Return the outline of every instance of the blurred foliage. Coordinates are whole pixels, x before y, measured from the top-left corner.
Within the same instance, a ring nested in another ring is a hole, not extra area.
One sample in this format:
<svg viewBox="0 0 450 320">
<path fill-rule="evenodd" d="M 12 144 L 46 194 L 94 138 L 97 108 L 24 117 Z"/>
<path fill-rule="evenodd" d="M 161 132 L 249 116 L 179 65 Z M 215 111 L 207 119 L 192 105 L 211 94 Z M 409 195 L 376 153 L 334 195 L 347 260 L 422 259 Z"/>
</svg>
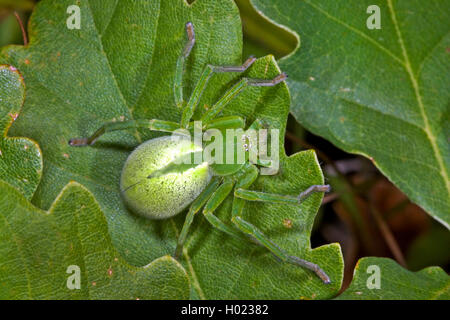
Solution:
<svg viewBox="0 0 450 320">
<path fill-rule="evenodd" d="M 438 223 L 433 221 L 432 226 L 427 230 L 414 239 L 407 252 L 406 257 L 409 269 L 415 271 L 420 270 L 428 266 L 437 265 L 444 266 L 450 262 L 450 232 L 444 227 Z"/>
<path fill-rule="evenodd" d="M 36 2 L 33 0 L 0 0 L 0 14 L 2 11 L 13 10 L 31 10 Z"/>
<path fill-rule="evenodd" d="M 250 0 L 235 0 L 235 1 L 239 8 L 241 16 L 244 36 L 244 41 L 243 56 L 246 57 L 252 55 L 259 57 L 269 54 L 273 54 L 277 60 L 289 54 L 299 45 L 299 41 L 295 34 L 287 31 L 287 30 L 270 22 L 259 14 L 250 3 Z"/>
<path fill-rule="evenodd" d="M 34 6 L 36 1 L 32 0 L 0 0 L 0 47 L 10 44 L 23 44 L 23 38 L 21 29 L 17 19 L 14 14 L 16 13 L 20 18 L 26 29 L 26 23 L 30 14 Z"/>
<path fill-rule="evenodd" d="M 0 46 L 4 46 L 10 44 L 18 44 L 22 43 L 22 34 L 20 28 L 14 15 L 12 14 L 8 14 L 2 19 L 0 19 Z"/>
</svg>

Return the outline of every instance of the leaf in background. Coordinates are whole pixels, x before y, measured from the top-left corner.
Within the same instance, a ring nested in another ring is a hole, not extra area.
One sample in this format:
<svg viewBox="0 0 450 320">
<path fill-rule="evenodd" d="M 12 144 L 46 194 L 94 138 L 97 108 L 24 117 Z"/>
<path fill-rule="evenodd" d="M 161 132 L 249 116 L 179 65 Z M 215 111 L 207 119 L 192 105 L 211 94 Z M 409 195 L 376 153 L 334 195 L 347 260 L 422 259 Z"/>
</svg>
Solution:
<svg viewBox="0 0 450 320">
<path fill-rule="evenodd" d="M 206 63 L 225 65 L 241 63 L 242 37 L 239 13 L 232 1 L 197 0 L 191 6 L 180 0 L 160 1 L 115 1 L 113 5 L 104 1 L 80 1 L 82 22 L 80 31 L 66 29 L 66 9 L 73 1 L 40 1 L 30 21 L 30 45 L 26 47 L 6 47 L 0 55 L 0 61 L 7 61 L 22 70 L 27 86 L 27 98 L 23 114 L 14 126 L 13 131 L 36 139 L 43 149 L 44 165 L 43 179 L 33 199 L 37 206 L 47 208 L 63 187 L 71 180 L 81 183 L 92 192 L 106 216 L 113 244 L 129 263 L 142 266 L 157 258 L 174 252 L 177 235 L 184 221 L 184 214 L 166 221 L 150 221 L 136 216 L 125 208 L 119 193 L 119 178 L 124 161 L 132 149 L 146 139 L 160 135 L 144 131 L 114 133 L 103 137 L 95 147 L 74 148 L 67 145 L 68 138 L 90 134 L 106 121 L 137 118 L 157 118 L 179 122 L 180 116 L 173 99 L 173 82 L 176 60 L 185 42 L 185 22 L 192 21 L 196 29 L 197 40 L 187 66 L 185 95 L 189 93 Z M 329 274 L 333 284 L 326 286 L 309 270 L 278 262 L 267 250 L 234 239 L 213 229 L 201 216 L 197 216 L 182 259 L 191 279 L 193 298 L 325 298 L 335 296 L 341 285 L 343 264 L 340 247 L 334 243 L 311 251 L 309 238 L 314 218 L 323 197 L 316 193 L 299 207 L 251 203 L 246 206 L 246 217 L 291 254 L 318 262 Z M 248 88 L 223 113 L 244 116 L 249 124 L 257 117 L 276 128 L 280 128 L 280 142 L 282 146 L 289 107 L 289 92 L 284 84 L 272 88 Z M 260 177 L 253 189 L 296 195 L 311 185 L 323 183 L 323 177 L 314 152 L 304 152 L 288 158 L 280 147 L 280 175 Z M 214 77 L 199 106 L 212 105 L 239 77 L 228 74 Z M 272 56 L 257 61 L 248 73 L 250 77 L 271 78 L 280 72 Z M 231 199 L 228 199 L 216 214 L 225 221 L 229 218 Z M 205 109 L 199 108 L 196 118 Z"/>
<path fill-rule="evenodd" d="M 21 30 L 19 25 L 13 13 L 9 15 L 3 19 L 0 17 L 0 47 L 9 44 L 16 43 L 20 44 L 24 42 L 23 41 Z M 0 14 L 1 16 L 1 4 L 0 6 Z"/>
<path fill-rule="evenodd" d="M 449 57 L 450 37 L 450 1 L 388 0 L 315 1 L 307 0 L 252 0 L 255 6 L 271 19 L 297 32 L 301 38 L 301 47 L 293 54 L 280 61 L 280 67 L 290 75 L 289 84 L 292 91 L 292 113 L 301 124 L 314 133 L 327 139 L 346 151 L 364 155 L 372 159 L 376 166 L 410 198 L 448 228 L 450 228 L 450 181 L 449 177 L 450 155 L 449 135 L 450 61 Z M 366 27 L 367 9 L 371 5 L 378 5 L 381 9 L 381 30 L 370 30 Z"/>
<path fill-rule="evenodd" d="M 298 44 L 298 39 L 296 35 L 272 23 L 260 15 L 254 8 L 249 0 L 234 0 L 239 9 L 242 22 L 244 42 L 243 52 L 259 57 L 269 54 L 274 55 L 276 59 L 280 58 L 288 54 L 294 50 Z"/>
<path fill-rule="evenodd" d="M 410 300 L 415 299 L 425 300 L 432 299 L 439 299 L 446 300 L 450 299 L 450 278 L 440 267 L 429 267 L 418 272 L 412 272 L 403 268 L 391 259 L 369 257 L 360 259 L 355 269 L 353 280 L 349 288 L 336 299 L 340 300 L 351 299 L 357 300 L 378 299 L 394 300 L 395 299 L 406 299 Z M 367 282 L 372 283 L 370 278 L 374 272 L 367 273 L 369 266 L 378 266 L 380 269 L 380 289 L 368 289 Z"/>
<path fill-rule="evenodd" d="M 112 246 L 105 218 L 92 194 L 79 184 L 72 182 L 66 186 L 47 213 L 33 206 L 16 190 L 0 180 L 0 255 L 2 259 L 0 266 L 0 299 L 185 299 L 189 297 L 189 282 L 186 272 L 182 266 L 172 258 L 167 256 L 157 259 L 147 266 L 141 268 L 128 265 Z M 81 289 L 68 290 L 67 281 L 73 272 L 67 273 L 68 267 L 76 265 L 81 269 Z"/>
<path fill-rule="evenodd" d="M 408 248 L 406 253 L 407 265 L 410 270 L 419 270 L 427 266 L 433 265 L 437 265 L 445 267 L 450 265 L 450 234 L 447 229 L 437 223 L 431 226 L 428 230 L 417 237 Z"/>
<path fill-rule="evenodd" d="M 25 89 L 22 77 L 14 67 L 4 65 L 0 65 L 0 130 L 1 134 L 0 139 L 0 179 L 7 182 L 22 192 L 27 199 L 30 200 L 38 185 L 42 174 L 42 159 L 41 152 L 38 145 L 30 139 L 26 138 L 11 138 L 6 136 L 11 125 L 19 115 L 22 105 L 24 101 Z"/>
<path fill-rule="evenodd" d="M 5 10 L 31 10 L 35 4 L 35 0 L 0 0 L 0 14 L 3 8 Z"/>
</svg>

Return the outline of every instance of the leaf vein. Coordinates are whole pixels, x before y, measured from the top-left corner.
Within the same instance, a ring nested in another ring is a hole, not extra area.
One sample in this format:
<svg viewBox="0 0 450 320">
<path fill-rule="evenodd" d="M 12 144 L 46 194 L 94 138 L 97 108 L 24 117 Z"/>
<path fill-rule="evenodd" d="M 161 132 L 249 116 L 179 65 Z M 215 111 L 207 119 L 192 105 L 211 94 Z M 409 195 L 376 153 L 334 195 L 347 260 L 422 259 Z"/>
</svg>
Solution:
<svg viewBox="0 0 450 320">
<path fill-rule="evenodd" d="M 359 30 L 349 25 L 344 22 L 333 16 L 323 9 L 307 0 L 304 0 L 304 2 L 321 13 L 323 14 L 330 19 L 350 30 L 369 42 L 379 49 L 385 53 L 398 63 L 403 66 L 405 65 L 405 62 L 403 61 L 385 47 L 380 44 Z"/>
<path fill-rule="evenodd" d="M 436 141 L 436 139 L 432 132 L 428 117 L 425 111 L 424 103 L 423 103 L 418 82 L 413 72 L 409 58 L 409 57 L 396 16 L 394 7 L 391 0 L 387 0 L 393 23 L 394 24 L 398 39 L 405 61 L 405 67 L 410 78 L 415 94 L 416 98 L 420 111 L 422 117 L 424 121 L 424 130 L 431 144 L 437 161 L 440 168 L 440 173 L 443 178 L 447 189 L 447 192 L 450 196 L 450 180 L 447 173 L 443 159 Z"/>
<path fill-rule="evenodd" d="M 104 49 L 102 40 L 101 39 L 101 34 L 94 22 L 93 26 L 97 32 L 98 40 L 100 47 L 100 51 L 103 56 L 104 56 L 106 63 L 106 64 L 111 75 L 111 77 L 117 89 L 117 91 L 125 106 L 128 108 L 131 118 L 133 118 L 133 114 L 121 90 L 114 73 L 112 70 L 111 64 L 106 53 Z M 93 12 L 89 1 L 88 0 L 87 4 L 93 20 L 94 20 L 93 16 Z M 137 137 L 139 142 L 142 142 L 142 138 L 137 130 L 135 130 L 136 134 L 136 138 Z"/>
</svg>

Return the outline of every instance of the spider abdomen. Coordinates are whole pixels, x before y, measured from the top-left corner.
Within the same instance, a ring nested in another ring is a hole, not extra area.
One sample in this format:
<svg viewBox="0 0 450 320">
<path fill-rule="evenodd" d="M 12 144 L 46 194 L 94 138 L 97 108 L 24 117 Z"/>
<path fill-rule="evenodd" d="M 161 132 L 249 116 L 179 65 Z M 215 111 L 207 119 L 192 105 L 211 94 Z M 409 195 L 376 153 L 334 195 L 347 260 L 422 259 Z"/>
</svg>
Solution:
<svg viewBox="0 0 450 320">
<path fill-rule="evenodd" d="M 129 156 L 124 165 L 121 176 L 120 185 L 125 203 L 133 212 L 150 219 L 164 219 L 169 218 L 183 211 L 203 190 L 211 180 L 211 173 L 207 163 L 203 163 L 181 172 L 169 173 L 162 176 L 149 178 L 154 171 L 162 168 L 175 159 L 185 154 L 202 150 L 188 139 L 179 139 L 175 140 L 170 136 L 165 136 L 146 141 L 135 149 Z"/>
</svg>

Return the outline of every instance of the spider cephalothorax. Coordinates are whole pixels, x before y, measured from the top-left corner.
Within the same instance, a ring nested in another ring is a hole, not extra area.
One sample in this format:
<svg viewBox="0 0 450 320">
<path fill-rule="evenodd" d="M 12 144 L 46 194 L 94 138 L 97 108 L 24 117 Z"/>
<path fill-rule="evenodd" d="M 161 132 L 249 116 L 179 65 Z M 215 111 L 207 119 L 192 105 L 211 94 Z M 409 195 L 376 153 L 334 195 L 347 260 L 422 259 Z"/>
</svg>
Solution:
<svg viewBox="0 0 450 320">
<path fill-rule="evenodd" d="M 141 128 L 170 133 L 173 135 L 152 139 L 142 144 L 129 156 L 124 166 L 120 183 L 124 200 L 133 211 L 150 219 L 167 219 L 181 212 L 190 205 L 182 230 L 179 236 L 175 257 L 179 258 L 191 224 L 195 214 L 202 209 L 204 216 L 211 225 L 234 237 L 249 239 L 259 245 L 266 247 L 270 252 L 283 261 L 304 267 L 313 271 L 326 283 L 330 283 L 330 279 L 318 265 L 288 254 L 264 235 L 258 228 L 244 219 L 243 210 L 246 201 L 259 201 L 297 205 L 313 192 L 328 192 L 329 185 L 313 185 L 295 197 L 249 190 L 259 175 L 259 166 L 267 166 L 267 162 L 252 158 L 255 143 L 251 138 L 257 130 L 265 129 L 263 123 L 258 118 L 246 129 L 244 119 L 238 116 L 219 117 L 220 113 L 232 99 L 248 86 L 274 86 L 286 79 L 284 72 L 270 80 L 242 78 L 233 86 L 210 108 L 204 113 L 199 121 L 200 131 L 216 130 L 219 137 L 222 132 L 233 129 L 240 130 L 237 138 L 233 137 L 222 142 L 225 151 L 221 157 L 216 154 L 213 162 L 210 157 L 204 157 L 204 153 L 209 147 L 208 143 L 198 144 L 192 143 L 190 137 L 197 123 L 190 121 L 210 78 L 214 73 L 229 72 L 243 72 L 253 64 L 256 58 L 250 57 L 240 66 L 219 66 L 207 65 L 187 102 L 183 98 L 182 78 L 185 62 L 195 43 L 194 26 L 189 21 L 186 25 L 188 40 L 177 62 L 174 85 L 175 102 L 183 111 L 180 123 L 156 119 L 148 120 L 143 119 L 106 123 L 90 137 L 70 139 L 69 144 L 73 146 L 84 146 L 91 145 L 103 134 L 111 131 L 135 128 Z M 234 196 L 232 207 L 232 226 L 226 224 L 215 216 L 214 212 L 232 192 Z M 233 154 L 230 162 L 226 160 L 230 147 L 236 152 L 244 152 L 241 161 Z"/>
</svg>

